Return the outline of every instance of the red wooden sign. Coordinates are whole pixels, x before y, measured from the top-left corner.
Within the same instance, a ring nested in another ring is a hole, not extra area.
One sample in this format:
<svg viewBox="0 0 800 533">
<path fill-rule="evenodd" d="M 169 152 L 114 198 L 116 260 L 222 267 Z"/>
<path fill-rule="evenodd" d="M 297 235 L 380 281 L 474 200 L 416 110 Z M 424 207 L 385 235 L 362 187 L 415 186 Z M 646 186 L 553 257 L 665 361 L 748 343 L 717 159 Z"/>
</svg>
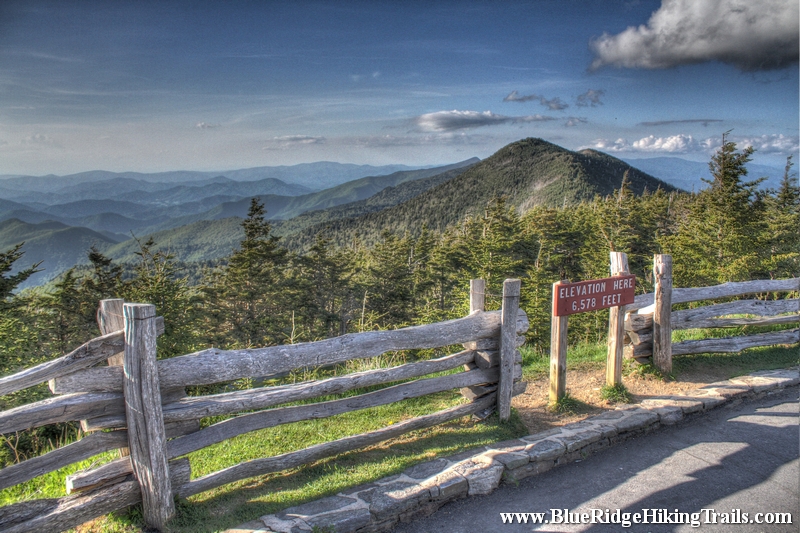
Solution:
<svg viewBox="0 0 800 533">
<path fill-rule="evenodd" d="M 635 275 L 621 275 L 608 278 L 571 283 L 555 283 L 553 290 L 553 316 L 562 316 L 608 308 L 633 303 L 635 295 Z"/>
</svg>

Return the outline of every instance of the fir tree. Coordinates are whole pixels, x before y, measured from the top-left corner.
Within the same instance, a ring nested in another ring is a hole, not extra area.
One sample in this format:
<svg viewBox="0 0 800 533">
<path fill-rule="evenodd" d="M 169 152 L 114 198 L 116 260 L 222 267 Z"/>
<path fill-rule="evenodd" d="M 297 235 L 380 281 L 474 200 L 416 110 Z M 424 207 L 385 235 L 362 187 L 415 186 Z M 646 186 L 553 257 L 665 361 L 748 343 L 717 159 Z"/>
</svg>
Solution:
<svg viewBox="0 0 800 533">
<path fill-rule="evenodd" d="M 26 269 L 21 270 L 15 274 L 10 274 L 14 267 L 14 263 L 20 259 L 24 253 L 21 249 L 25 242 L 16 245 L 10 249 L 0 253 L 0 311 L 13 305 L 12 293 L 33 274 L 40 271 L 39 266 L 41 262 L 37 263 Z"/>
<path fill-rule="evenodd" d="M 772 278 L 795 277 L 800 276 L 800 186 L 796 173 L 790 172 L 793 165 L 792 156 L 788 156 L 785 171 L 779 189 L 767 198 L 769 255 L 767 267 Z"/>
<path fill-rule="evenodd" d="M 288 252 L 278 244 L 279 238 L 271 234 L 271 225 L 265 218 L 264 205 L 256 198 L 252 198 L 247 218 L 241 223 L 245 235 L 239 246 L 228 259 L 227 264 L 210 275 L 204 291 L 210 320 L 209 328 L 211 335 L 210 341 L 218 345 L 223 344 L 244 348 L 282 343 L 291 332 L 291 315 L 286 315 L 285 271 L 289 261 Z"/>
<path fill-rule="evenodd" d="M 696 195 L 686 219 L 675 236 L 666 240 L 670 253 L 682 259 L 675 263 L 676 282 L 683 286 L 700 286 L 729 281 L 739 281 L 751 279 L 761 274 L 763 267 L 765 220 L 765 202 L 757 187 L 764 179 L 746 182 L 747 170 L 746 166 L 755 150 L 750 146 L 739 152 L 735 143 L 728 140 L 725 133 L 721 148 L 713 156 L 709 166 L 712 176 L 712 180 L 705 180 L 710 186 Z"/>
</svg>

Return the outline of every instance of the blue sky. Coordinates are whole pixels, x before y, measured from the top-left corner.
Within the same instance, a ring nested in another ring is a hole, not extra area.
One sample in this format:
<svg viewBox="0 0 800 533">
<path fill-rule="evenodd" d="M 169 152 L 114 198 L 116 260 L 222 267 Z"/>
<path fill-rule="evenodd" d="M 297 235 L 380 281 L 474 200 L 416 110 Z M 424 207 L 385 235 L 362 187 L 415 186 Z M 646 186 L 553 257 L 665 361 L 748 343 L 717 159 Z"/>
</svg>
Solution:
<svg viewBox="0 0 800 533">
<path fill-rule="evenodd" d="M 782 167 L 788 155 L 798 153 L 798 0 L 531 1 L 523 2 L 416 1 L 254 2 L 85 1 L 51 2 L 4 0 L 0 5 L 0 174 L 63 174 L 98 169 L 118 171 L 216 170 L 328 160 L 346 163 L 429 165 L 488 156 L 511 141 L 538 136 L 570 149 L 593 147 L 620 157 L 676 156 L 707 161 L 726 130 L 739 145 L 754 144 L 757 162 Z"/>
</svg>

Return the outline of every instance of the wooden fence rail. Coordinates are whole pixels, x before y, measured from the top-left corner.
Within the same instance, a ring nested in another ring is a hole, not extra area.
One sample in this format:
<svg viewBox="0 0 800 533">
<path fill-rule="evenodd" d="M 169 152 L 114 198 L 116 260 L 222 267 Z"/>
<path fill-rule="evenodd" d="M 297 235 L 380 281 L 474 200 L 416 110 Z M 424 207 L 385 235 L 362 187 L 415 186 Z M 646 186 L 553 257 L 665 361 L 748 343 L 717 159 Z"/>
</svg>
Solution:
<svg viewBox="0 0 800 533">
<path fill-rule="evenodd" d="M 746 299 L 683 310 L 671 311 L 671 305 L 685 303 L 757 294 L 800 291 L 800 277 L 780 280 L 759 280 L 744 282 L 729 282 L 717 286 L 696 288 L 677 288 L 667 291 L 671 300 L 669 304 L 657 293 L 637 296 L 634 304 L 626 306 L 625 323 L 625 356 L 643 362 L 648 362 L 652 356 L 654 365 L 666 373 L 671 372 L 671 357 L 675 356 L 702 353 L 734 353 L 752 347 L 785 344 L 794 344 L 800 342 L 800 328 L 749 335 L 686 341 L 671 343 L 671 331 L 684 329 L 782 325 L 800 322 L 800 298 L 769 300 Z M 663 323 L 660 342 L 654 333 L 658 308 L 662 309 L 659 321 Z M 749 315 L 742 317 L 733 317 L 729 315 Z"/>
<path fill-rule="evenodd" d="M 48 381 L 54 397 L 0 412 L 0 433 L 7 434 L 58 422 L 79 421 L 84 430 L 93 432 L 76 442 L 0 470 L 0 490 L 105 452 L 120 449 L 120 459 L 67 476 L 67 498 L 35 500 L 0 508 L 0 533 L 23 531 L 59 531 L 142 501 L 146 525 L 161 530 L 174 513 L 174 495 L 185 497 L 238 480 L 294 467 L 467 415 L 497 409 L 504 420 L 510 415 L 510 397 L 524 391 L 518 348 L 529 325 L 525 313 L 519 309 L 519 280 L 506 280 L 501 311 L 483 312 L 483 280 L 472 280 L 471 315 L 455 320 L 394 330 L 350 334 L 317 342 L 243 350 L 207 350 L 162 361 L 155 360 L 155 338 L 165 327 L 152 306 L 111 300 L 101 302 L 97 320 L 103 335 L 89 341 L 66 356 L 0 379 L 0 394 L 7 394 Z M 369 432 L 274 457 L 252 460 L 190 481 L 188 460 L 183 455 L 242 434 L 287 423 L 316 419 L 458 388 L 469 403 Z M 461 344 L 466 349 L 443 357 L 332 377 L 328 379 L 192 397 L 187 396 L 183 387 L 228 382 L 247 377 L 266 377 L 298 369 L 334 365 L 352 360 L 372 358 L 391 351 L 435 348 Z M 382 385 L 386 387 L 344 398 L 291 406 L 284 404 Z M 236 415 L 203 429 L 199 429 L 200 418 Z M 91 366 L 108 361 L 108 366 Z"/>
</svg>

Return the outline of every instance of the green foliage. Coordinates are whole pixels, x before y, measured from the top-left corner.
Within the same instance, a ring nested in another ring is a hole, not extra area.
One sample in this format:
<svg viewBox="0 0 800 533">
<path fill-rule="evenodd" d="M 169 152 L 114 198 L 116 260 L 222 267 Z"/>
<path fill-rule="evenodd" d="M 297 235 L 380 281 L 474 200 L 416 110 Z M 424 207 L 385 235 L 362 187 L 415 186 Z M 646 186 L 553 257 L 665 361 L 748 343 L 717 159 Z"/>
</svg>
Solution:
<svg viewBox="0 0 800 533">
<path fill-rule="evenodd" d="M 553 412 L 572 415 L 587 411 L 589 406 L 583 402 L 573 397 L 567 392 L 563 397 L 558 400 L 554 404 L 549 407 Z"/>
<path fill-rule="evenodd" d="M 243 348 L 282 343 L 291 330 L 287 313 L 291 313 L 287 290 L 289 282 L 285 269 L 289 262 L 289 257 L 286 249 L 278 245 L 279 238 L 271 234 L 271 225 L 265 218 L 264 206 L 253 197 L 247 217 L 242 223 L 244 237 L 239 248 L 232 253 L 224 266 L 210 273 L 203 289 L 203 300 L 205 307 L 204 320 L 212 344 Z"/>
<path fill-rule="evenodd" d="M 157 315 L 164 317 L 165 333 L 158 340 L 158 356 L 162 358 L 171 357 L 191 352 L 195 348 L 197 332 L 196 327 L 197 317 L 195 301 L 196 291 L 189 287 L 187 279 L 178 275 L 172 256 L 168 253 L 152 250 L 154 243 L 151 239 L 144 243 L 140 242 L 139 261 L 135 266 L 133 278 L 120 287 L 121 295 L 126 301 L 155 304 Z M 103 284 L 103 280 L 98 278 L 97 285 Z"/>
<path fill-rule="evenodd" d="M 800 231 L 800 185 L 797 174 L 790 171 L 793 165 L 792 156 L 788 156 L 784 174 L 779 188 L 775 193 L 766 197 L 767 211 L 767 231 L 766 248 L 768 253 L 766 269 L 769 273 L 770 277 L 779 278 L 800 276 L 800 239 L 798 235 Z"/>
<path fill-rule="evenodd" d="M 691 205 L 689 214 L 674 236 L 664 239 L 665 248 L 676 257 L 682 258 L 674 267 L 676 279 L 684 286 L 701 286 L 730 281 L 742 281 L 764 275 L 763 266 L 764 242 L 766 226 L 766 207 L 762 193 L 757 188 L 763 179 L 749 182 L 742 181 L 747 175 L 746 165 L 754 151 L 751 146 L 741 151 L 724 134 L 722 145 L 709 164 L 713 180 L 705 180 L 711 186 L 697 194 Z"/>
<path fill-rule="evenodd" d="M 0 310 L 4 310 L 8 308 L 12 294 L 22 283 L 35 273 L 39 271 L 39 263 L 10 275 L 15 262 L 22 257 L 24 253 L 21 249 L 25 242 L 20 242 L 10 249 L 0 253 Z"/>
<path fill-rule="evenodd" d="M 604 385 L 600 391 L 600 397 L 605 400 L 612 403 L 631 403 L 632 398 L 626 387 L 621 382 L 620 384 L 609 386 L 611 385 Z"/>
</svg>

